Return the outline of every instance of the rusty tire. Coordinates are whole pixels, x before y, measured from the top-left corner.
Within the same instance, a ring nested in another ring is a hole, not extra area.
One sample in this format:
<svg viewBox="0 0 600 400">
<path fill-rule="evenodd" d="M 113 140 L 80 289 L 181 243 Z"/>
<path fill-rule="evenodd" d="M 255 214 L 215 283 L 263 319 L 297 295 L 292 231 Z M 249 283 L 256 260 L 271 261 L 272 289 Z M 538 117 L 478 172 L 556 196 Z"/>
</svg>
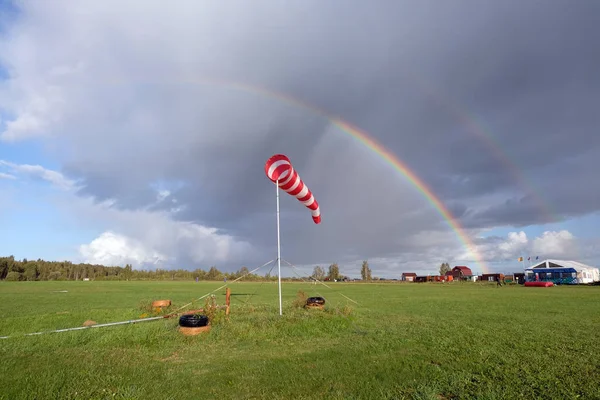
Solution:
<svg viewBox="0 0 600 400">
<path fill-rule="evenodd" d="M 158 308 L 167 307 L 171 305 L 171 300 L 157 300 L 152 303 L 152 307 L 154 308 Z"/>
<path fill-rule="evenodd" d="M 308 304 L 304 307 L 307 309 L 318 309 L 322 310 L 324 309 L 324 305 L 316 304 Z"/>
<path fill-rule="evenodd" d="M 183 334 L 187 336 L 191 336 L 198 335 L 202 333 L 209 332 L 211 328 L 210 324 L 205 326 L 199 327 L 185 327 L 181 326 L 179 327 L 179 331 Z"/>
</svg>

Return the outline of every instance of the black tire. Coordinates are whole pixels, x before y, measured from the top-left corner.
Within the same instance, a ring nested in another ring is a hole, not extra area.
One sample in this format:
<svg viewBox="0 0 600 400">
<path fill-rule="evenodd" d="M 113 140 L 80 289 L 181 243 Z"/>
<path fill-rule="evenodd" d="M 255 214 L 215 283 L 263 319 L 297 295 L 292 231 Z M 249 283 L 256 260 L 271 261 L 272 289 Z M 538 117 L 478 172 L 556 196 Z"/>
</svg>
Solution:
<svg viewBox="0 0 600 400">
<path fill-rule="evenodd" d="M 179 325 L 183 327 L 188 327 L 192 328 L 197 327 L 203 327 L 207 325 L 209 321 L 208 317 L 204 315 L 196 314 L 189 315 L 182 315 L 179 319 Z"/>
<path fill-rule="evenodd" d="M 325 303 L 325 299 L 321 297 L 311 297 L 307 299 L 306 304 L 309 305 L 324 305 Z"/>
</svg>

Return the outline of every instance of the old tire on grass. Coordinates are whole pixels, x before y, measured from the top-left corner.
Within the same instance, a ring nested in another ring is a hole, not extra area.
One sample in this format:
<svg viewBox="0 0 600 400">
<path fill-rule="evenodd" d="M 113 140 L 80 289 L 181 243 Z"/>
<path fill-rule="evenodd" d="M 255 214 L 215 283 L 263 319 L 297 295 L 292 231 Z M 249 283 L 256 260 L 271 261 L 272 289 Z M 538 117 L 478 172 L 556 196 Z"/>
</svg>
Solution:
<svg viewBox="0 0 600 400">
<path fill-rule="evenodd" d="M 201 333 L 210 331 L 209 319 L 206 315 L 196 314 L 185 314 L 180 316 L 179 321 L 179 331 L 187 336 L 197 335 Z"/>
<path fill-rule="evenodd" d="M 179 317 L 179 323 L 180 327 L 193 328 L 204 327 L 208 325 L 209 321 L 208 317 L 206 315 L 196 314 L 186 314 Z"/>
<path fill-rule="evenodd" d="M 309 305 L 324 305 L 325 303 L 325 299 L 322 297 L 310 297 L 306 300 L 306 304 Z"/>
<path fill-rule="evenodd" d="M 171 305 L 171 300 L 157 300 L 152 303 L 152 308 L 156 308 L 167 307 Z"/>
</svg>

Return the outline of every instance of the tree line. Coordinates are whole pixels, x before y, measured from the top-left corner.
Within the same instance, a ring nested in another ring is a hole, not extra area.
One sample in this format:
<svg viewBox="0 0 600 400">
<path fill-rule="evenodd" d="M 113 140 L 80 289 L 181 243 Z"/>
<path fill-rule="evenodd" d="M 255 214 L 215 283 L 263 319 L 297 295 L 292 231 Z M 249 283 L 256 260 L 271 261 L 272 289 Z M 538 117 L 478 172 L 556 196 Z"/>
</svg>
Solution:
<svg viewBox="0 0 600 400">
<path fill-rule="evenodd" d="M 338 264 L 336 263 L 330 265 L 327 274 L 321 266 L 316 266 L 313 271 L 311 278 L 321 281 L 325 280 L 332 281 L 346 281 L 350 279 L 346 276 L 341 274 Z M 363 261 L 361 269 L 361 276 L 362 280 L 367 281 L 373 280 L 371 273 L 372 272 L 368 264 L 368 261 Z"/>
<path fill-rule="evenodd" d="M 251 274 L 248 268 L 244 266 L 235 272 L 223 272 L 213 265 L 207 271 L 202 269 L 189 270 L 183 269 L 159 269 L 151 270 L 133 269 L 129 263 L 125 267 L 83 263 L 73 263 L 69 261 L 48 261 L 40 259 L 36 260 L 16 260 L 13 255 L 8 257 L 0 257 L 0 280 L 13 281 L 22 281 L 81 280 L 85 279 L 94 280 L 187 280 L 230 281 L 241 277 L 245 280 L 254 281 L 277 280 L 277 276 L 266 273 L 265 275 Z M 290 281 L 316 279 L 320 281 L 328 280 L 333 281 L 344 281 L 350 279 L 346 276 L 341 274 L 338 263 L 330 264 L 327 274 L 321 266 L 316 266 L 311 277 L 302 277 L 282 278 L 282 280 Z M 361 270 L 362 280 L 372 280 L 371 273 L 368 262 L 364 261 Z"/>
<path fill-rule="evenodd" d="M 237 272 L 224 272 L 213 266 L 207 271 L 200 269 L 191 270 L 179 269 L 161 269 L 149 270 L 135 269 L 128 263 L 125 267 L 83 263 L 73 263 L 69 261 L 48 261 L 40 259 L 34 261 L 25 259 L 20 261 L 12 257 L 0 257 L 0 280 L 13 281 L 37 281 L 60 280 L 164 280 L 233 280 L 245 275 L 244 280 L 265 280 L 278 279 L 269 275 L 260 276 L 256 274 L 249 274 L 248 267 L 241 267 Z"/>
</svg>

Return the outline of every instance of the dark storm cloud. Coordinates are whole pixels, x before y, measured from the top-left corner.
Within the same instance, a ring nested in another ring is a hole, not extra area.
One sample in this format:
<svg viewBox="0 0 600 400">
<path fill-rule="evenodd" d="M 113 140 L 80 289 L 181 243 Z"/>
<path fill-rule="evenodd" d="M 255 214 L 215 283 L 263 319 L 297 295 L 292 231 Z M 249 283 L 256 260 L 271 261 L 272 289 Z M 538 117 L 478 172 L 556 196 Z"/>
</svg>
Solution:
<svg viewBox="0 0 600 400">
<path fill-rule="evenodd" d="M 594 52 L 594 3 L 583 3 L 575 7 L 516 7 L 512 5 L 471 7 L 465 6 L 441 7 L 437 10 L 397 4 L 388 8 L 341 9 L 331 5 L 320 9 L 319 15 L 303 22 L 289 14 L 281 13 L 279 23 L 269 29 L 259 29 L 246 35 L 254 40 L 235 38 L 248 46 L 242 71 L 230 66 L 229 72 L 234 79 L 244 80 L 253 75 L 260 84 L 282 90 L 363 126 L 410 164 L 423 178 L 434 180 L 444 173 L 453 172 L 467 178 L 469 183 L 454 192 L 442 191 L 448 197 L 463 198 L 517 185 L 516 179 L 494 152 L 501 151 L 522 170 L 552 164 L 564 154 L 575 154 L 591 145 L 598 146 L 598 136 L 590 131 L 599 121 L 593 107 L 598 101 L 597 56 Z M 215 145 L 204 160 L 223 174 L 223 183 L 236 179 L 227 173 L 224 158 L 236 159 L 240 165 L 251 165 L 255 154 L 268 155 L 268 148 L 298 149 L 298 154 L 310 152 L 307 143 L 320 129 L 305 115 L 296 119 L 278 120 L 262 143 L 264 151 L 248 151 L 244 144 L 224 143 L 221 150 Z M 423 28 L 410 37 L 391 15 L 408 8 L 422 18 Z M 435 94 L 428 97 L 417 86 L 407 90 L 411 85 L 411 68 L 432 86 Z M 459 112 L 479 114 L 485 125 L 480 128 L 465 125 L 451 106 Z M 487 128 L 498 144 L 484 144 L 468 130 Z M 242 190 L 256 185 L 245 174 L 239 185 L 230 185 Z M 224 200 L 211 182 L 204 186 L 220 204 Z M 435 90 L 447 94 L 450 106 L 437 103 Z M 224 197 L 248 200 L 248 196 L 230 196 L 241 193 L 226 188 Z M 282 35 L 272 36 L 276 26 Z M 268 77 L 258 71 L 269 71 Z"/>
<path fill-rule="evenodd" d="M 177 218 L 199 222 L 251 241 L 258 246 L 272 247 L 274 190 L 262 171 L 265 160 L 274 153 L 287 153 L 323 207 L 323 225 L 313 230 L 307 210 L 287 198 L 284 232 L 290 243 L 303 243 L 303 250 L 294 249 L 296 259 L 315 260 L 333 254 L 394 254 L 408 249 L 409 236 L 442 226 L 432 206 L 377 156 L 357 145 L 315 113 L 259 93 L 224 85 L 182 84 L 186 77 L 214 77 L 280 91 L 340 117 L 368 132 L 415 171 L 467 227 L 532 224 L 542 220 L 535 195 L 550 202 L 556 215 L 576 215 L 597 210 L 598 185 L 588 184 L 588 200 L 553 191 L 565 184 L 575 190 L 579 182 L 580 169 L 599 154 L 600 96 L 599 55 L 597 49 L 599 4 L 593 0 L 567 3 L 434 1 L 346 2 L 294 3 L 285 7 L 266 3 L 232 9 L 206 9 L 208 23 L 174 18 L 172 9 L 164 19 L 165 26 L 185 26 L 191 31 L 178 36 L 178 30 L 145 40 L 125 27 L 101 38 L 104 57 L 90 58 L 88 65 L 98 65 L 96 72 L 123 76 L 121 86 L 83 85 L 72 94 L 80 107 L 68 114 L 70 134 L 62 140 L 70 151 L 66 172 L 84 181 L 83 193 L 102 199 L 115 198 L 119 207 L 134 209 L 152 204 L 157 194 L 148 188 L 156 181 L 182 181 L 186 184 L 172 195 L 187 207 Z M 567 174 L 556 174 L 552 168 L 573 157 Z M 532 196 L 523 177 L 539 186 Z M 83 103 L 97 98 L 104 106 Z M 134 85 L 135 80 L 156 83 Z"/>
<path fill-rule="evenodd" d="M 497 154 L 502 151 L 521 171 L 554 163 L 564 154 L 576 154 L 590 145 L 599 146 L 590 129 L 599 121 L 592 104 L 599 104 L 596 54 L 592 52 L 594 39 L 591 3 L 567 8 L 555 6 L 515 8 L 514 3 L 510 6 L 442 7 L 437 12 L 417 10 L 425 27 L 409 40 L 395 19 L 383 16 L 401 11 L 406 5 L 366 12 L 329 6 L 318 16 L 302 22 L 286 15 L 280 26 L 285 28 L 277 38 L 260 30 L 255 39 L 260 46 L 250 46 L 243 71 L 230 70 L 231 75 L 242 80 L 248 75 L 258 75 L 260 84 L 277 88 L 344 117 L 369 131 L 404 160 L 446 198 L 464 199 L 504 189 L 521 190 L 514 174 Z M 225 143 L 222 148 L 211 146 L 211 154 L 199 162 L 219 172 L 220 180 L 203 179 L 204 185 L 191 185 L 191 196 L 198 198 L 198 190 L 210 193 L 212 200 L 199 220 L 233 229 L 243 214 L 265 211 L 266 197 L 252 188 L 260 187 L 262 176 L 227 171 L 228 165 L 253 165 L 278 149 L 285 149 L 299 163 L 303 162 L 302 154 L 310 154 L 310 132 L 323 131 L 318 122 L 305 116 L 277 120 L 257 150 Z M 525 215 L 534 215 L 527 201 L 508 201 L 496 207 L 514 215 L 505 221 L 503 212 L 487 213 L 477 224 L 487 226 L 528 220 Z M 434 182 L 449 173 L 465 178 L 466 184 L 441 187 Z M 475 133 L 492 135 L 497 144 L 483 143 L 474 134 L 473 129 L 486 130 Z M 471 112 L 481 117 L 481 126 L 467 125 L 464 120 Z M 421 84 L 410 80 L 416 73 L 434 92 L 427 94 Z M 275 80 L 255 70 L 275 71 Z M 448 98 L 440 103 L 437 92 Z M 407 47 L 409 62 L 402 55 Z M 190 165 L 201 176 L 203 171 Z M 357 24 L 362 29 L 348 29 Z"/>
<path fill-rule="evenodd" d="M 575 158 L 559 159 L 546 171 L 551 178 L 541 182 L 531 181 L 531 195 L 510 198 L 503 203 L 489 206 L 470 215 L 464 222 L 468 227 L 481 227 L 493 223 L 500 226 L 499 222 L 518 227 L 549 222 L 558 222 L 567 218 L 597 212 L 599 208 L 600 188 L 596 166 L 598 157 L 596 151 L 592 150 Z"/>
</svg>

